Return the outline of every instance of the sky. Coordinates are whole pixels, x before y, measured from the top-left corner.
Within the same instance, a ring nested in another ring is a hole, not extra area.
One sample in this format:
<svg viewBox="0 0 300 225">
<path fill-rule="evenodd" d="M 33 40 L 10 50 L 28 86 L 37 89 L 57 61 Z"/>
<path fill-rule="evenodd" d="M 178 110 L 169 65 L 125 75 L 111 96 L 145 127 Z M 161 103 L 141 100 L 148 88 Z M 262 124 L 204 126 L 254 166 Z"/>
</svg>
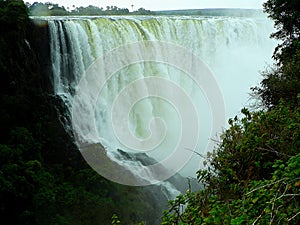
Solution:
<svg viewBox="0 0 300 225">
<path fill-rule="evenodd" d="M 243 8 L 258 9 L 262 8 L 262 3 L 267 0 L 25 0 L 23 1 L 31 3 L 36 2 L 47 2 L 58 3 L 59 5 L 72 8 L 73 4 L 77 7 L 81 6 L 85 6 L 92 5 L 105 8 L 107 6 L 116 6 L 120 8 L 127 8 L 130 10 L 136 10 L 142 7 L 148 10 L 163 10 L 186 9 L 192 9 L 215 8 Z"/>
</svg>

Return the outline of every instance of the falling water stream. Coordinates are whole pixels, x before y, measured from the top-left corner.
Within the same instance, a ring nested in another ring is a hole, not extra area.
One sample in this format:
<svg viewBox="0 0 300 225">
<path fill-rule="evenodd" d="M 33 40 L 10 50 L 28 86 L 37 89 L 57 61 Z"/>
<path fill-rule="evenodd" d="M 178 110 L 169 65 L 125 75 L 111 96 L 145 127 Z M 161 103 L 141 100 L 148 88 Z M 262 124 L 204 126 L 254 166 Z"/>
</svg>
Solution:
<svg viewBox="0 0 300 225">
<path fill-rule="evenodd" d="M 204 154 L 211 149 L 212 141 L 225 125 L 220 123 L 217 130 L 212 129 L 214 117 L 211 101 L 207 96 L 207 90 L 221 94 L 220 104 L 224 104 L 225 109 L 222 113 L 225 120 L 234 115 L 247 103 L 249 88 L 258 84 L 260 77 L 259 72 L 269 64 L 275 43 L 269 39 L 273 24 L 265 18 L 230 17 L 156 16 L 113 16 L 109 17 L 47 17 L 49 29 L 54 93 L 62 98 L 72 114 L 74 99 L 86 75 L 97 68 L 99 77 L 116 65 L 116 70 L 105 81 L 103 86 L 92 102 L 92 110 L 88 110 L 89 95 L 81 95 L 80 101 L 87 106 L 75 109 L 85 111 L 82 115 L 92 112 L 96 132 L 89 132 L 90 117 L 80 116 L 81 124 L 75 128 L 74 135 L 81 144 L 97 146 L 102 146 L 103 156 L 130 173 L 149 184 L 160 182 L 169 192 L 169 197 L 175 197 L 179 192 L 168 182 L 161 182 L 142 160 L 138 159 L 148 156 L 159 162 L 169 157 L 177 146 L 178 140 L 185 138 L 185 143 L 195 143 L 190 146 L 186 144 L 181 150 L 191 155 L 187 163 L 183 163 L 178 172 L 186 176 L 192 176 L 201 165 L 201 160 L 193 151 Z M 169 62 L 190 63 L 191 68 L 197 60 L 201 61 L 215 81 L 214 86 L 204 80 L 201 88 L 186 71 L 181 69 L 181 65 L 173 65 Z M 117 50 L 128 58 L 144 58 L 145 49 L 148 42 L 155 43 L 151 60 L 137 61 L 133 63 L 119 62 L 124 59 L 116 54 Z M 128 140 L 133 136 L 141 143 L 132 148 L 116 135 L 115 124 L 124 133 L 130 133 Z M 171 45 L 192 54 L 192 58 L 188 60 L 181 54 L 172 53 Z M 149 137 L 159 141 L 153 148 L 147 150 L 145 142 Z M 192 101 L 192 105 L 197 112 L 196 119 L 189 112 L 190 106 L 185 99 Z M 152 93 L 156 88 L 163 91 L 165 98 Z M 184 128 L 183 124 L 193 124 L 198 129 Z M 108 62 L 105 57 L 112 52 L 116 55 Z M 173 88 L 182 90 L 182 95 L 177 95 Z M 187 117 L 182 117 L 181 112 L 187 112 Z M 125 91 L 120 100 L 115 100 Z M 159 82 L 149 82 L 151 78 Z M 171 85 L 162 85 L 165 81 Z M 137 96 L 146 96 L 138 100 Z M 130 89 L 126 87 L 135 83 Z M 129 50 L 124 52 L 127 45 Z M 105 63 L 100 66 L 99 61 Z M 180 160 L 174 163 L 181 164 Z M 153 118 L 159 118 L 153 122 Z"/>
</svg>

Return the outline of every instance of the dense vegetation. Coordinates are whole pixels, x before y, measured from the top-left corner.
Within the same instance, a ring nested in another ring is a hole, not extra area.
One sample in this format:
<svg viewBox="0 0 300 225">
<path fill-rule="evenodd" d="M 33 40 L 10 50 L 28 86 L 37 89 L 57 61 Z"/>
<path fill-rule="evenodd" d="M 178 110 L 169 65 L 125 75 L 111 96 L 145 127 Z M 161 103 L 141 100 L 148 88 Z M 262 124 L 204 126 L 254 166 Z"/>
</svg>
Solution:
<svg viewBox="0 0 300 225">
<path fill-rule="evenodd" d="M 76 7 L 74 4 L 71 8 L 69 7 L 65 8 L 64 6 L 60 6 L 56 4 L 48 2 L 46 3 L 35 2 L 32 4 L 26 3 L 29 10 L 29 14 L 32 16 L 87 16 L 85 15 L 92 16 L 119 15 L 165 15 L 170 16 L 174 15 L 178 15 L 209 16 L 233 16 L 242 17 L 263 16 L 262 10 L 248 9 L 204 9 L 182 10 L 176 10 L 156 11 L 152 11 L 141 8 L 133 10 L 134 4 L 131 11 L 127 8 L 119 8 L 116 6 L 107 6 L 104 8 L 91 5 L 84 7 Z"/>
<path fill-rule="evenodd" d="M 92 16 L 111 15 L 126 15 L 130 14 L 135 15 L 144 15 L 155 14 L 152 11 L 141 8 L 131 12 L 126 8 L 119 8 L 115 6 L 107 6 L 104 10 L 104 8 L 90 5 L 86 7 L 75 7 L 77 6 L 73 5 L 72 9 L 68 8 L 67 9 L 63 6 L 59 6 L 58 4 L 54 4 L 49 2 L 47 3 L 42 3 L 36 2 L 31 5 L 27 2 L 27 6 L 29 9 L 30 15 L 35 16 L 73 16 L 88 15 Z"/>
<path fill-rule="evenodd" d="M 273 58 L 277 61 L 277 67 L 264 73 L 264 78 L 260 87 L 253 88 L 255 94 L 260 96 L 262 105 L 268 108 L 278 105 L 280 100 L 283 99 L 287 102 L 299 105 L 297 99 L 299 93 L 300 79 L 299 75 L 300 67 L 299 60 L 300 62 L 300 2 L 295 0 L 289 1 L 270 0 L 265 3 L 265 10 L 269 15 L 270 18 L 274 20 L 277 31 L 270 36 L 281 41 L 275 50 Z"/>
<path fill-rule="evenodd" d="M 178 196 L 176 200 L 169 202 L 169 210 L 164 211 L 162 224 L 249 224 L 300 224 L 300 134 L 300 4 L 299 0 L 268 0 L 264 5 L 264 9 L 275 22 L 277 32 L 271 35 L 282 42 L 274 51 L 274 58 L 277 62 L 274 69 L 263 73 L 263 79 L 260 86 L 253 88 L 254 93 L 261 109 L 253 112 L 246 108 L 242 109 L 242 118 L 235 117 L 229 120 L 229 128 L 222 134 L 220 142 L 212 153 L 208 153 L 206 158 L 207 168 L 197 172 L 199 182 L 202 182 L 205 186 L 204 190 L 195 193 L 189 190 L 183 195 Z"/>
<path fill-rule="evenodd" d="M 43 3 L 39 2 L 35 2 L 32 4 L 26 3 L 29 10 L 29 14 L 32 16 L 95 16 L 118 15 L 165 15 L 167 16 L 178 15 L 207 16 L 235 16 L 242 17 L 263 16 L 262 10 L 248 9 L 201 9 L 179 10 L 153 11 L 147 10 L 143 8 L 138 8 L 140 9 L 130 11 L 129 9 L 125 8 L 119 8 L 116 6 L 107 6 L 104 8 L 91 5 L 84 7 L 83 6 L 77 7 L 74 4 L 71 8 L 69 7 L 59 6 L 58 4 L 50 3 L 51 2 Z M 134 7 L 134 5 L 131 6 Z"/>
<path fill-rule="evenodd" d="M 43 65 L 47 64 L 47 47 L 39 45 L 43 40 L 42 32 L 47 32 L 47 28 L 33 25 L 29 19 L 27 8 L 22 0 L 0 0 L 0 138 L 0 216 L 2 223 L 13 225 L 42 225 L 111 224 L 112 216 L 116 213 L 124 223 L 130 224 L 141 220 L 154 221 L 160 217 L 160 207 L 148 188 L 137 188 L 124 186 L 113 183 L 103 178 L 87 166 L 81 155 L 64 129 L 58 119 L 64 109 L 61 106 L 59 99 L 52 95 L 50 77 Z"/>
</svg>

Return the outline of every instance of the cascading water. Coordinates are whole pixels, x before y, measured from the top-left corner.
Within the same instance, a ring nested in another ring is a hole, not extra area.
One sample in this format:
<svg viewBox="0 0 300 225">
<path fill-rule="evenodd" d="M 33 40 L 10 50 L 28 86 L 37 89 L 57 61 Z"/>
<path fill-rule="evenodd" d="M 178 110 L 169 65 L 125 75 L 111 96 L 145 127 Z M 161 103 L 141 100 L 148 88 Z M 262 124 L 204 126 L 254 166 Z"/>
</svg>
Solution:
<svg viewBox="0 0 300 225">
<path fill-rule="evenodd" d="M 93 150 L 99 143 L 106 148 L 102 156 L 110 159 L 114 166 L 118 166 L 127 170 L 139 179 L 147 181 L 143 185 L 159 182 L 151 170 L 131 152 L 145 152 L 150 156 L 160 161 L 168 157 L 176 147 L 179 139 L 185 137 L 185 143 L 192 143 L 196 140 L 194 145 L 184 145 L 186 154 L 196 151 L 203 154 L 207 151 L 209 140 L 214 137 L 216 130 L 212 130 L 214 116 L 206 91 L 215 87 L 204 83 L 202 89 L 178 66 L 163 62 L 162 58 L 169 62 L 173 61 L 193 65 L 194 58 L 198 57 L 210 68 L 223 96 L 226 108 L 224 118 L 236 114 L 247 99 L 247 90 L 258 81 L 259 77 L 258 71 L 263 69 L 270 60 L 274 44 L 268 37 L 272 30 L 272 24 L 264 18 L 202 17 L 177 16 L 171 17 L 127 17 L 82 17 L 78 18 L 62 17 L 56 17 L 48 18 L 54 90 L 55 94 L 62 97 L 71 111 L 75 96 L 78 91 L 78 86 L 84 76 L 92 70 L 97 68 L 99 76 L 107 71 L 113 71 L 112 76 L 108 78 L 100 92 L 96 94 L 95 99 L 91 100 L 91 95 L 81 95 L 79 103 L 86 105 L 78 109 L 92 112 L 94 119 L 96 132 L 90 132 L 90 115 L 84 111 L 82 115 L 88 115 L 80 117 L 82 127 L 75 128 L 75 136 L 80 143 L 87 144 L 93 144 Z M 122 57 L 117 56 L 109 61 L 102 60 L 101 68 L 92 66 L 97 60 L 105 58 L 107 53 L 115 51 L 122 46 L 129 46 L 128 51 L 124 53 L 128 58 L 144 58 L 145 50 L 153 52 L 151 60 L 139 61 L 122 66 Z M 175 106 L 179 104 L 181 108 L 188 110 L 190 106 L 182 95 L 186 96 L 193 101 L 193 105 L 198 111 L 196 121 L 191 112 L 187 111 L 188 122 L 182 120 L 180 113 L 185 112 L 178 110 Z M 116 135 L 114 124 L 124 133 L 131 133 L 139 142 L 132 148 Z M 187 59 L 182 55 L 170 54 L 170 43 L 191 52 L 195 57 Z M 186 175 L 192 175 L 199 167 L 199 159 L 196 155 L 182 171 Z M 167 182 L 159 183 L 169 191 L 169 198 L 179 193 Z M 176 103 L 154 93 L 152 89 L 163 89 Z M 146 150 L 146 142 L 150 137 L 159 142 L 152 148 Z M 189 129 L 190 134 L 183 136 L 187 131 L 182 124 L 189 124 L 194 123 L 199 130 Z M 159 41 L 160 45 L 155 45 L 149 50 L 145 41 Z M 93 158 L 95 162 L 93 166 L 99 167 L 103 166 L 103 162 Z M 183 91 L 181 95 L 177 95 L 173 91 L 173 86 Z M 125 89 L 126 93 L 120 102 L 116 100 Z M 174 86 L 162 85 L 167 80 Z M 149 82 L 153 77 L 160 82 Z M 163 122 L 153 119 L 158 117 L 163 118 Z M 219 123 L 219 130 L 225 124 Z M 137 83 L 127 90 L 127 86 Z M 112 110 L 117 102 L 117 110 Z M 135 96 L 147 96 L 139 99 Z M 105 165 L 111 170 L 112 165 Z M 115 66 L 116 71 L 110 69 Z M 112 179 L 118 182 L 118 178 Z"/>
</svg>

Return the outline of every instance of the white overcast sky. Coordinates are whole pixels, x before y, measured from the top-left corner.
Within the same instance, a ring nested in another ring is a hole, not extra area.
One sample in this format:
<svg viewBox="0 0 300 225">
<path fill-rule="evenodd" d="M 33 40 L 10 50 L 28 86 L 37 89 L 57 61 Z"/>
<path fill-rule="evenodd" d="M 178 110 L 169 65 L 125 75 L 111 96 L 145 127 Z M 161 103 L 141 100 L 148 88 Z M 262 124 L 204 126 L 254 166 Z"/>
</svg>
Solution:
<svg viewBox="0 0 300 225">
<path fill-rule="evenodd" d="M 105 8 L 107 6 L 116 6 L 120 8 L 125 8 L 132 9 L 131 5 L 134 5 L 134 10 L 142 7 L 149 10 L 162 10 L 185 9 L 191 9 L 214 8 L 243 8 L 258 9 L 262 8 L 262 3 L 267 0 L 25 0 L 23 1 L 31 3 L 36 2 L 48 2 L 57 3 L 66 7 L 72 7 L 74 4 L 76 7 L 81 6 L 85 6 L 92 5 L 101 7 Z"/>
</svg>

